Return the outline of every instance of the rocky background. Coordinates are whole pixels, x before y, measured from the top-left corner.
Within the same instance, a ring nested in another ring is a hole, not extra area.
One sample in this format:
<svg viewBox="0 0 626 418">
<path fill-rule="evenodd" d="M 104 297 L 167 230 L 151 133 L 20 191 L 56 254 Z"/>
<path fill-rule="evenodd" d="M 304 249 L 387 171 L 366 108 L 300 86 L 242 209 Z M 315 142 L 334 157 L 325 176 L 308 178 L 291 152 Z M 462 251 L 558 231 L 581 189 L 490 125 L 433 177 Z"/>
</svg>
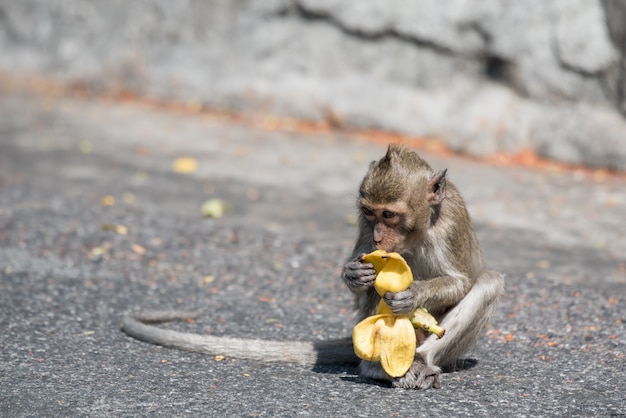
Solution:
<svg viewBox="0 0 626 418">
<path fill-rule="evenodd" d="M 100 91 L 121 90 L 172 101 L 196 102 L 208 107 L 256 115 L 266 114 L 329 122 L 338 127 L 392 131 L 408 135 L 438 138 L 456 151 L 482 156 L 500 153 L 515 154 L 530 150 L 541 156 L 560 161 L 622 171 L 626 171 L 626 2 L 615 0 L 526 0 L 520 3 L 502 0 L 365 0 L 349 2 L 338 0 L 104 0 L 0 0 L 0 71 L 5 77 L 34 76 Z"/>
</svg>

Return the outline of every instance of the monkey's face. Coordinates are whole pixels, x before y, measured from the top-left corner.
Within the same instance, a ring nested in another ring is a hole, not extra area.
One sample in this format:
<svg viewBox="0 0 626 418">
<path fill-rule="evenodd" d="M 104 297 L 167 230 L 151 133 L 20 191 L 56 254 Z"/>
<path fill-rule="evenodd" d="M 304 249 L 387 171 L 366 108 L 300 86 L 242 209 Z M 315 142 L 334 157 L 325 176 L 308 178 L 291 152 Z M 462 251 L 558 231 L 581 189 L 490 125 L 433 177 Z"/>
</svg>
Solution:
<svg viewBox="0 0 626 418">
<path fill-rule="evenodd" d="M 409 246 L 408 239 L 412 232 L 407 228 L 406 209 L 405 205 L 400 202 L 393 204 L 376 205 L 368 204 L 361 204 L 361 210 L 362 216 L 365 221 L 363 227 L 367 228 L 372 241 L 371 243 L 373 248 L 379 250 L 384 250 L 388 252 L 401 252 Z"/>
<path fill-rule="evenodd" d="M 434 174 L 429 165 L 415 153 L 395 146 L 390 146 L 387 153 L 381 160 L 372 162 L 360 186 L 358 203 L 361 210 L 361 228 L 360 239 L 365 242 L 370 241 L 373 248 L 393 252 L 401 252 L 415 247 L 418 242 L 423 239 L 430 226 L 434 207 L 440 204 L 446 194 L 445 170 Z"/>
</svg>

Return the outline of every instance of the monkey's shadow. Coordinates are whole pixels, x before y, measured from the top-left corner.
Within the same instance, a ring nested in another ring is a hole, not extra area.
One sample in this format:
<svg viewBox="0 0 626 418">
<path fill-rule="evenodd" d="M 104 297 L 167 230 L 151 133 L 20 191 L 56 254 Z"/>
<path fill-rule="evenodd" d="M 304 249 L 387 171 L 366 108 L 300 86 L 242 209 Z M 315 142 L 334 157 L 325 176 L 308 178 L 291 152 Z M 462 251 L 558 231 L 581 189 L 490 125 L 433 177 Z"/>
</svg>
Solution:
<svg viewBox="0 0 626 418">
<path fill-rule="evenodd" d="M 358 366 L 350 365 L 315 365 L 312 370 L 316 373 L 327 374 L 346 374 L 346 376 L 342 376 L 340 379 L 347 382 L 362 384 L 375 385 L 388 388 L 392 386 L 390 382 L 364 378 L 359 375 L 359 370 Z M 465 359 L 457 359 L 455 364 L 442 368 L 443 373 L 450 373 L 472 369 L 478 365 L 478 359 L 467 358 Z"/>
</svg>

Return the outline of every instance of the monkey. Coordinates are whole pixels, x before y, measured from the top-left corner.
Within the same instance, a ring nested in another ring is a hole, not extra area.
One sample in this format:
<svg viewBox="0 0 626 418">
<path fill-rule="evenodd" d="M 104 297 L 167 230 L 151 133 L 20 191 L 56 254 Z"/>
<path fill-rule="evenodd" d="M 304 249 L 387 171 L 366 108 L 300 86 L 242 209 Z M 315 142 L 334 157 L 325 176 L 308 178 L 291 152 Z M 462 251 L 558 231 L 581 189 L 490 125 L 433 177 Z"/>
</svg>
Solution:
<svg viewBox="0 0 626 418">
<path fill-rule="evenodd" d="M 414 363 L 404 377 L 392 378 L 385 373 L 379 363 L 361 361 L 360 372 L 363 377 L 390 381 L 394 387 L 420 389 L 439 388 L 441 368 L 451 366 L 473 346 L 491 316 L 497 301 L 504 291 L 504 278 L 500 273 L 483 269 L 482 256 L 465 203 L 454 184 L 446 179 L 447 170 L 435 172 L 418 154 L 400 146 L 391 145 L 382 159 L 372 162 L 359 188 L 357 203 L 359 211 L 359 232 L 351 258 L 344 266 L 342 277 L 346 285 L 354 295 L 358 321 L 374 314 L 381 298 L 373 287 L 377 273 L 371 264 L 363 262 L 363 256 L 375 249 L 401 253 L 410 268 L 415 280 L 407 290 L 395 293 L 387 293 L 382 297 L 395 315 L 409 314 L 418 307 L 425 307 L 447 331 L 444 337 L 427 336 L 420 330 L 416 330 L 418 341 Z"/>
<path fill-rule="evenodd" d="M 307 342 L 258 340 L 194 334 L 155 327 L 153 323 L 197 317 L 201 312 L 173 311 L 147 311 L 126 315 L 122 322 L 122 330 L 130 336 L 146 342 L 180 350 L 213 355 L 225 354 L 236 358 L 269 362 L 289 362 L 308 366 L 319 365 L 358 365 L 362 378 L 387 381 L 394 387 L 410 389 L 440 388 L 441 367 L 452 365 L 473 346 L 490 317 L 503 290 L 503 277 L 499 272 L 483 270 L 481 254 L 465 204 L 455 186 L 446 179 L 446 170 L 435 172 L 418 154 L 398 145 L 390 145 L 384 157 L 371 163 L 358 191 L 358 234 L 352 254 L 342 268 L 341 278 L 354 296 L 358 321 L 374 314 L 381 298 L 373 288 L 376 272 L 371 264 L 363 262 L 363 255 L 377 249 L 400 253 L 410 266 L 414 277 L 413 283 L 406 291 L 384 294 L 384 299 L 395 314 L 407 314 L 419 307 L 425 307 L 447 331 L 442 340 L 416 329 L 418 344 L 413 365 L 403 377 L 393 378 L 386 374 L 380 364 L 357 359 L 350 339 Z"/>
</svg>

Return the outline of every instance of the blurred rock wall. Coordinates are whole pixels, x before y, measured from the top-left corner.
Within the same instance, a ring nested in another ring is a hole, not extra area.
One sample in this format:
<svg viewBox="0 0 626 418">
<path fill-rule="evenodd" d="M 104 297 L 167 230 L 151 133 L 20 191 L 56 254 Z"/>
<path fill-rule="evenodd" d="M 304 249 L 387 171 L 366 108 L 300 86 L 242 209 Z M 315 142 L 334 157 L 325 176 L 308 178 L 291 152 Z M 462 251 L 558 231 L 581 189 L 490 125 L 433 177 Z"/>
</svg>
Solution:
<svg viewBox="0 0 626 418">
<path fill-rule="evenodd" d="M 312 120 L 330 119 L 346 126 L 382 129 L 441 138 L 455 150 L 478 155 L 531 149 L 548 158 L 626 171 L 626 28 L 626 2 L 619 0 L 478 0 L 342 0 L 0 0 L 0 71 L 10 74 L 32 74 L 85 85 L 95 89 L 127 88 L 141 94 L 186 101 L 200 101 L 210 106 L 244 112 L 279 114 Z"/>
</svg>

